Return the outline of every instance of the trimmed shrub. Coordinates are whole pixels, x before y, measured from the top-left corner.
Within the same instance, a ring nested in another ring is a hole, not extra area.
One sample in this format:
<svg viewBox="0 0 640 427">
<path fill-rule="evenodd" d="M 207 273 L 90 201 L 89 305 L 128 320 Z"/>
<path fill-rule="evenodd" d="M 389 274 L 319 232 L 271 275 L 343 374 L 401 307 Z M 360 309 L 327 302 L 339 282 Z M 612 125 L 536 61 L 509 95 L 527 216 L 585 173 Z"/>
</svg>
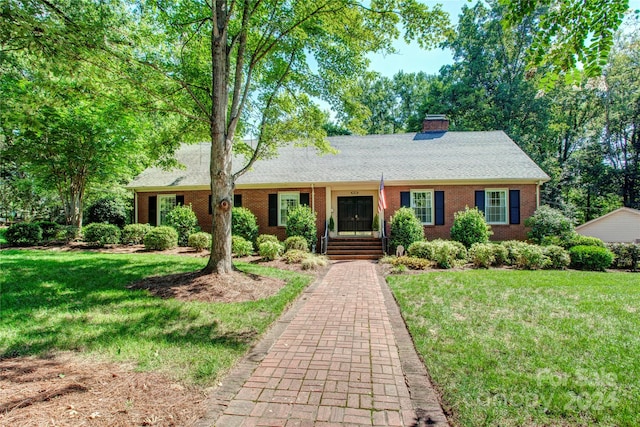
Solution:
<svg viewBox="0 0 640 427">
<path fill-rule="evenodd" d="M 42 230 L 37 223 L 23 223 L 15 223 L 8 227 L 5 236 L 6 239 L 11 246 L 30 246 L 35 245 L 42 240 Z"/>
<path fill-rule="evenodd" d="M 68 244 L 69 242 L 74 241 L 78 238 L 80 234 L 77 226 L 71 225 L 65 225 L 60 227 L 57 233 L 54 240 L 63 241 Z"/>
<path fill-rule="evenodd" d="M 502 266 L 509 263 L 509 253 L 506 247 L 500 244 L 493 243 L 493 251 L 495 260 L 494 263 L 495 266 Z"/>
<path fill-rule="evenodd" d="M 308 206 L 304 205 L 298 205 L 287 212 L 286 227 L 286 234 L 288 237 L 297 236 L 301 236 L 306 240 L 308 248 L 312 248 L 316 244 L 317 240 L 316 213 Z"/>
<path fill-rule="evenodd" d="M 421 258 L 414 257 L 408 256 L 401 256 L 403 257 L 392 258 L 390 261 L 393 266 L 396 267 L 401 265 L 407 268 L 414 270 L 425 270 L 431 265 L 431 261 Z"/>
<path fill-rule="evenodd" d="M 232 254 L 239 257 L 248 256 L 253 253 L 253 246 L 252 242 L 240 236 L 232 236 Z"/>
<path fill-rule="evenodd" d="M 504 241 L 500 243 L 507 251 L 508 257 L 507 255 L 506 265 L 516 265 L 519 255 L 522 250 L 528 246 L 526 242 L 515 240 L 508 241 Z"/>
<path fill-rule="evenodd" d="M 124 244 L 142 244 L 144 240 L 145 235 L 152 229 L 152 226 L 148 224 L 129 224 L 124 227 L 121 234 L 121 242 Z"/>
<path fill-rule="evenodd" d="M 259 255 L 263 258 L 267 260 L 273 260 L 277 258 L 281 254 L 283 250 L 283 246 L 279 242 L 275 242 L 270 240 L 264 242 L 259 245 Z"/>
<path fill-rule="evenodd" d="M 207 249 L 211 249 L 211 243 L 212 239 L 211 234 L 204 232 L 197 232 L 190 235 L 188 239 L 188 246 L 195 249 L 197 253 Z"/>
<path fill-rule="evenodd" d="M 178 246 L 188 246 L 188 237 L 195 232 L 198 231 L 197 227 L 198 221 L 196 216 L 192 209 L 191 205 L 187 206 L 178 205 L 167 214 L 165 220 L 165 225 L 173 227 L 178 233 Z"/>
<path fill-rule="evenodd" d="M 623 269 L 629 269 L 633 271 L 637 270 L 638 263 L 640 260 L 640 245 L 632 243 L 613 243 L 606 246 L 614 255 L 614 260 L 610 268 Z"/>
<path fill-rule="evenodd" d="M 488 268 L 495 264 L 496 260 L 494 247 L 498 245 L 487 243 L 476 243 L 471 246 L 468 252 L 469 259 L 475 267 L 482 268 Z"/>
<path fill-rule="evenodd" d="M 393 249 L 395 250 L 400 244 L 406 249 L 408 249 L 412 243 L 424 240 L 424 229 L 422 225 L 412 209 L 404 207 L 396 211 L 391 218 L 391 231 L 390 242 Z"/>
<path fill-rule="evenodd" d="M 42 232 L 42 240 L 47 241 L 56 239 L 57 234 L 61 227 L 61 225 L 55 222 L 49 221 L 40 221 L 35 223 L 41 228 Z"/>
<path fill-rule="evenodd" d="M 327 265 L 328 261 L 326 257 L 318 255 L 312 254 L 308 254 L 301 262 L 301 268 L 304 270 L 308 270 L 315 269 L 319 267 L 323 267 Z"/>
<path fill-rule="evenodd" d="M 567 268 L 570 264 L 571 260 L 569 253 L 565 249 L 560 246 L 554 245 L 549 245 L 547 246 L 543 246 L 542 248 L 544 255 L 550 260 L 546 268 L 555 269 L 563 269 Z"/>
<path fill-rule="evenodd" d="M 555 236 L 562 240 L 567 240 L 574 232 L 574 227 L 572 221 L 568 218 L 560 211 L 545 205 L 538 208 L 533 215 L 525 220 L 524 224 L 532 229 L 528 232 L 528 238 L 535 243 L 541 243 L 545 237 Z"/>
<path fill-rule="evenodd" d="M 302 250 L 296 249 L 289 249 L 282 255 L 282 259 L 288 264 L 293 264 L 300 263 L 308 256 L 312 255 L 307 252 Z"/>
<path fill-rule="evenodd" d="M 448 269 L 465 262 L 467 257 L 467 251 L 465 247 L 458 242 L 447 241 L 445 240 L 437 239 L 430 242 L 434 248 L 434 255 L 432 260 L 435 261 L 438 267 Z"/>
<path fill-rule="evenodd" d="M 431 242 L 423 241 L 418 241 L 411 244 L 407 249 L 407 254 L 412 257 L 416 257 L 431 260 L 435 257 L 434 250 L 434 245 L 431 244 Z"/>
<path fill-rule="evenodd" d="M 101 223 L 92 223 L 83 228 L 82 233 L 84 241 L 93 246 L 101 247 L 107 244 L 117 244 L 120 240 L 120 230 L 115 224 Z"/>
<path fill-rule="evenodd" d="M 451 238 L 463 244 L 466 248 L 470 248 L 475 243 L 488 243 L 489 237 L 492 233 L 491 228 L 486 222 L 483 213 L 476 207 L 472 209 L 465 207 L 465 211 L 459 211 L 454 214 L 454 221 L 450 231 Z"/>
<path fill-rule="evenodd" d="M 532 245 L 526 243 L 518 249 L 514 266 L 519 269 L 536 270 L 545 268 L 549 263 L 549 258 L 546 257 L 541 247 L 537 245 Z"/>
<path fill-rule="evenodd" d="M 242 237 L 250 242 L 255 242 L 258 235 L 258 228 L 256 216 L 247 208 L 241 207 L 234 207 L 232 210 L 232 235 Z"/>
<path fill-rule="evenodd" d="M 605 246 L 604 242 L 600 239 L 596 237 L 586 236 L 581 235 L 577 234 L 573 234 L 569 239 L 565 247 L 568 249 L 575 246 L 589 246 L 600 247 L 604 248 Z"/>
<path fill-rule="evenodd" d="M 308 252 L 308 246 L 307 242 L 305 238 L 301 236 L 292 236 L 285 239 L 284 244 L 284 251 L 287 252 L 294 249 L 303 251 Z"/>
<path fill-rule="evenodd" d="M 270 234 L 262 234 L 262 235 L 257 236 L 256 243 L 258 247 L 263 243 L 269 241 L 277 243 L 280 243 L 278 237 L 274 235 Z"/>
<path fill-rule="evenodd" d="M 149 231 L 144 238 L 144 245 L 147 250 L 163 250 L 175 248 L 178 244 L 178 232 L 173 227 L 167 226 L 158 226 Z"/>
<path fill-rule="evenodd" d="M 604 271 L 612 264 L 614 256 L 612 252 L 605 248 L 594 246 L 575 246 L 569 249 L 569 253 L 571 258 L 571 267 L 577 269 L 593 271 Z"/>
<path fill-rule="evenodd" d="M 98 200 L 88 208 L 87 222 L 92 223 L 107 223 L 115 225 L 122 229 L 125 226 L 127 218 L 126 206 L 122 202 L 122 201 L 111 198 L 104 198 Z"/>
</svg>

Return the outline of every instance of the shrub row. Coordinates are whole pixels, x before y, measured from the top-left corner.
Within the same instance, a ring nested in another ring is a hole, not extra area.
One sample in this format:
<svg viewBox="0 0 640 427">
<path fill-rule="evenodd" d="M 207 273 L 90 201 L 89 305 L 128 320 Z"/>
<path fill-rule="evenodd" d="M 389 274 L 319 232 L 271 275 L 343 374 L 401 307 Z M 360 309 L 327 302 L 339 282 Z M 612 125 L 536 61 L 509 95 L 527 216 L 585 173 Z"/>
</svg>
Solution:
<svg viewBox="0 0 640 427">
<path fill-rule="evenodd" d="M 74 240 L 78 237 L 78 227 L 62 225 L 49 221 L 41 221 L 30 223 L 16 223 L 7 228 L 6 236 L 8 243 L 12 246 L 30 246 L 53 241 L 59 241 L 68 242 Z"/>
</svg>

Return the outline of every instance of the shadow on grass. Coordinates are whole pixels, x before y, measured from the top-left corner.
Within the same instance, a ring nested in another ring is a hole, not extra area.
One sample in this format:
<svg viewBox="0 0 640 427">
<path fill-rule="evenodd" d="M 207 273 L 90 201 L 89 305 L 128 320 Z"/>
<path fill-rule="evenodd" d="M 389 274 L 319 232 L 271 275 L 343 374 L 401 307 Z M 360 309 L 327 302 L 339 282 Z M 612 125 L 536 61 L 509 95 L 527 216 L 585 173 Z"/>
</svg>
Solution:
<svg viewBox="0 0 640 427">
<path fill-rule="evenodd" d="M 148 276 L 199 270 L 204 261 L 160 256 L 115 256 L 107 254 L 60 254 L 43 252 L 33 253 L 7 251 L 0 254 L 3 274 L 0 278 L 0 315 L 3 325 L 0 335 L 0 358 L 43 354 L 56 350 L 80 350 L 98 347 L 117 347 L 124 342 L 151 342 L 188 347 L 203 345 L 221 346 L 235 350 L 245 348 L 257 334 L 251 327 L 230 327 L 219 322 L 226 317 L 215 311 L 227 309 L 213 304 L 195 306 L 189 303 L 151 298 L 146 291 L 134 291 L 126 289 L 127 285 Z"/>
</svg>

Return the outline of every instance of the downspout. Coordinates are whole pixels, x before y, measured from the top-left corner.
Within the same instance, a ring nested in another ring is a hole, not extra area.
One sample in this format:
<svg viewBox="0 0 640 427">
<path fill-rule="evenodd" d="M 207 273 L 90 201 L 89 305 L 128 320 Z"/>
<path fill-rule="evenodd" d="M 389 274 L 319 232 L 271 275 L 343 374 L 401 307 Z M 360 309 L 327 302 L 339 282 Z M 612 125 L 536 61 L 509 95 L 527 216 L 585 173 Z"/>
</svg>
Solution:
<svg viewBox="0 0 640 427">
<path fill-rule="evenodd" d="M 537 210 L 540 206 L 540 188 L 543 183 L 542 181 L 538 181 L 536 188 L 536 208 Z"/>
<path fill-rule="evenodd" d="M 315 212 L 315 188 L 313 183 L 311 184 L 312 194 L 312 198 L 311 203 L 312 211 Z"/>
<path fill-rule="evenodd" d="M 138 213 L 138 205 L 139 201 L 138 200 L 138 193 L 134 188 L 134 218 L 133 223 L 136 224 L 137 224 L 139 220 Z"/>
</svg>

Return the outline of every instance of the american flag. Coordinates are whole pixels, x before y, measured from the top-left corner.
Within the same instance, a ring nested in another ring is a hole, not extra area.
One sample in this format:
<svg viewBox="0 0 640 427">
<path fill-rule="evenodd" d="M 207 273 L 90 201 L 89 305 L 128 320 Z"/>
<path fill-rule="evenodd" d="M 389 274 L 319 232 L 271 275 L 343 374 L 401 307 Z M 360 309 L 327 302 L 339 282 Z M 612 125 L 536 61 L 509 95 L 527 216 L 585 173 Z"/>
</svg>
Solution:
<svg viewBox="0 0 640 427">
<path fill-rule="evenodd" d="M 386 203 L 386 199 L 384 189 L 384 181 L 383 176 L 382 174 L 379 189 L 379 197 L 378 210 L 379 212 L 385 210 L 387 206 Z"/>
</svg>

